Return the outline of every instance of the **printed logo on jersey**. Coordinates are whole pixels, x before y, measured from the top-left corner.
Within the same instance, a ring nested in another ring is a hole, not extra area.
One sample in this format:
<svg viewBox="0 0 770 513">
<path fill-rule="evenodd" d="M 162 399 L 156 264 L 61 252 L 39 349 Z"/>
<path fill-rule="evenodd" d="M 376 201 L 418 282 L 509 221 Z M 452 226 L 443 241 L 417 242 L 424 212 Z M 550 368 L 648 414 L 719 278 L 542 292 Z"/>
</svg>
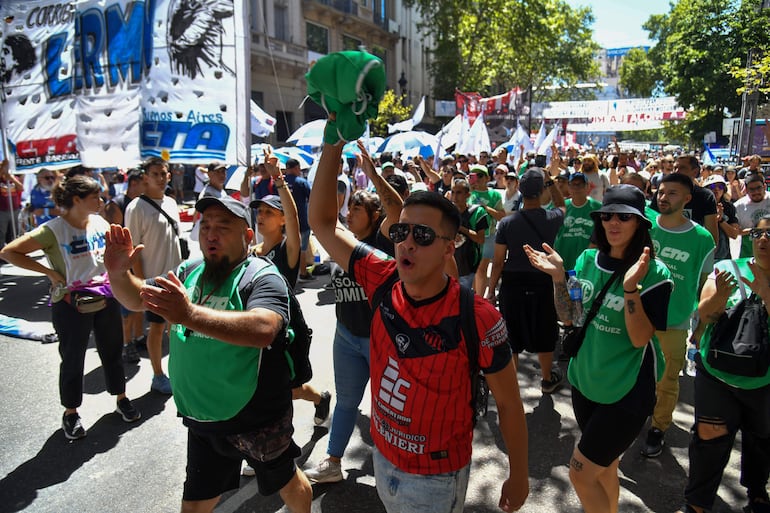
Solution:
<svg viewBox="0 0 770 513">
<path fill-rule="evenodd" d="M 426 445 L 427 437 L 421 434 L 416 434 L 406 433 L 402 431 L 397 427 L 388 422 L 388 420 L 380 417 L 376 411 L 372 411 L 372 417 L 377 433 L 379 433 L 387 443 L 409 453 L 418 454 L 424 454 Z"/>
<path fill-rule="evenodd" d="M 583 295 L 584 301 L 591 302 L 593 299 L 594 293 L 595 291 L 593 283 L 585 279 L 580 279 L 581 287 L 582 285 Z"/>
<path fill-rule="evenodd" d="M 752 226 L 755 226 L 761 218 L 769 214 L 770 214 L 770 211 L 769 211 L 765 209 L 759 209 L 755 211 L 754 211 L 751 216 L 752 222 Z"/>
<path fill-rule="evenodd" d="M 411 384 L 407 381 L 400 377 L 398 362 L 391 357 L 389 357 L 387 366 L 380 381 L 380 386 L 378 396 L 382 403 L 392 409 L 398 412 L 403 412 L 407 398 L 405 392 L 411 388 Z"/>
<path fill-rule="evenodd" d="M 661 246 L 659 241 L 654 239 L 653 240 L 653 247 L 655 255 L 660 255 L 661 250 Z"/>
<path fill-rule="evenodd" d="M 664 262 L 669 263 L 669 261 L 676 262 L 686 263 L 690 257 L 690 253 L 677 248 L 669 247 L 664 247 L 659 250 L 656 247 L 656 254 L 660 256 L 664 261 Z"/>
<path fill-rule="evenodd" d="M 506 325 L 504 321 L 501 317 L 486 333 L 481 342 L 482 347 L 493 348 L 508 342 L 508 334 Z"/>
<path fill-rule="evenodd" d="M 398 349 L 400 353 L 405 353 L 411 341 L 408 335 L 400 333 L 396 335 L 395 339 Z"/>
</svg>

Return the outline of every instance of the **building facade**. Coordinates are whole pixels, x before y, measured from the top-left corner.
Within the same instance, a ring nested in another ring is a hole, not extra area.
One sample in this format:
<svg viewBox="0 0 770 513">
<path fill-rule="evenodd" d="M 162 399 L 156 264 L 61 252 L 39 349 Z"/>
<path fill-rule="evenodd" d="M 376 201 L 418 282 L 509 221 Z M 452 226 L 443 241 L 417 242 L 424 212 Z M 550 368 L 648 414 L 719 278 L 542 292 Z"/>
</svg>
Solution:
<svg viewBox="0 0 770 513">
<path fill-rule="evenodd" d="M 388 87 L 399 93 L 406 93 L 406 102 L 415 105 L 431 90 L 427 71 L 429 42 L 418 32 L 419 17 L 414 9 L 406 7 L 401 0 L 249 0 L 251 15 L 251 98 L 267 112 L 276 117 L 276 131 L 268 140 L 275 144 L 283 143 L 292 132 L 308 121 L 326 117 L 325 111 L 311 101 L 304 101 L 306 94 L 305 74 L 314 61 L 332 52 L 363 48 L 382 59 L 385 64 Z"/>
</svg>

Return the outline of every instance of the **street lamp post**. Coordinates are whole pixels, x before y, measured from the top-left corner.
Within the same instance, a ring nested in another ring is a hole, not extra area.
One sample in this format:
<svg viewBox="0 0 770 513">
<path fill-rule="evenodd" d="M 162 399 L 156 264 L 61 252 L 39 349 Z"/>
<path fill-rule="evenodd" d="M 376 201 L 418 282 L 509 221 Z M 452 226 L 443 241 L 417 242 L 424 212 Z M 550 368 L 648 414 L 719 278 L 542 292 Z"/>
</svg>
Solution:
<svg viewBox="0 0 770 513">
<path fill-rule="evenodd" d="M 406 105 L 407 101 L 406 99 L 407 91 L 407 84 L 408 82 L 405 76 L 405 72 L 403 70 L 399 79 L 398 82 L 399 85 L 401 90 L 402 102 L 403 105 Z"/>
</svg>

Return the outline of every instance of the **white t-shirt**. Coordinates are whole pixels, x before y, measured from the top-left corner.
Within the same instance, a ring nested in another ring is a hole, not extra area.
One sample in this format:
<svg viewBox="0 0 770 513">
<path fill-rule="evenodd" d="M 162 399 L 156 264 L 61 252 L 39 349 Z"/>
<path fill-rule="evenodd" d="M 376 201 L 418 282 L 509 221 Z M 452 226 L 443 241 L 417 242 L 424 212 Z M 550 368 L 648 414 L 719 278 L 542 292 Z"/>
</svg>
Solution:
<svg viewBox="0 0 770 513">
<path fill-rule="evenodd" d="M 761 217 L 770 213 L 770 198 L 766 192 L 764 200 L 757 202 L 753 202 L 748 195 L 741 198 L 734 203 L 737 218 L 741 228 L 752 228 Z"/>
<path fill-rule="evenodd" d="M 143 270 L 146 278 L 162 275 L 176 268 L 182 261 L 178 239 L 179 238 L 172 225 L 160 212 L 140 197 L 136 197 L 127 207 L 125 214 L 125 225 L 131 233 L 134 245 L 144 244 L 145 248 L 141 254 Z M 180 219 L 177 205 L 174 199 L 164 195 L 163 201 L 150 199 L 180 225 Z"/>
<path fill-rule="evenodd" d="M 343 171 L 337 178 L 338 183 L 342 182 L 345 186 L 345 195 L 343 204 L 340 210 L 340 214 L 343 218 L 347 217 L 348 211 L 348 204 L 350 199 L 351 189 L 350 181 L 347 175 Z"/>
<path fill-rule="evenodd" d="M 194 192 L 197 196 L 204 188 L 208 180 L 208 176 L 203 167 L 197 167 L 195 171 L 195 175 Z"/>
</svg>

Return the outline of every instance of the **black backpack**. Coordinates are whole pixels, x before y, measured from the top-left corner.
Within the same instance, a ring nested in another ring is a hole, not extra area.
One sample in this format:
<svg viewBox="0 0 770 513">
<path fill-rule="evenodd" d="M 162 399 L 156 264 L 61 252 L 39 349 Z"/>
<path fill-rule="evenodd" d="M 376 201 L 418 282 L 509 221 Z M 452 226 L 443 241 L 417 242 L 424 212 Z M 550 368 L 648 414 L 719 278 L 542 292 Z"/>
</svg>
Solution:
<svg viewBox="0 0 770 513">
<path fill-rule="evenodd" d="M 712 330 L 709 349 L 707 356 L 707 362 L 713 368 L 736 376 L 753 377 L 765 377 L 770 367 L 770 350 L 768 336 L 768 314 L 763 302 L 754 292 L 748 296 L 722 314 Z"/>
<path fill-rule="evenodd" d="M 296 388 L 310 381 L 312 377 L 312 369 L 309 354 L 313 331 L 307 324 L 298 301 L 290 284 L 267 257 L 249 257 L 247 267 L 240 279 L 238 289 L 241 301 L 245 305 L 252 291 L 256 277 L 264 271 L 272 267 L 276 274 L 282 278 L 288 291 L 290 322 L 286 330 L 283 350 L 290 370 L 291 387 Z M 180 276 L 180 280 L 184 281 L 191 272 L 204 261 L 198 260 L 187 265 L 184 276 Z"/>
</svg>

